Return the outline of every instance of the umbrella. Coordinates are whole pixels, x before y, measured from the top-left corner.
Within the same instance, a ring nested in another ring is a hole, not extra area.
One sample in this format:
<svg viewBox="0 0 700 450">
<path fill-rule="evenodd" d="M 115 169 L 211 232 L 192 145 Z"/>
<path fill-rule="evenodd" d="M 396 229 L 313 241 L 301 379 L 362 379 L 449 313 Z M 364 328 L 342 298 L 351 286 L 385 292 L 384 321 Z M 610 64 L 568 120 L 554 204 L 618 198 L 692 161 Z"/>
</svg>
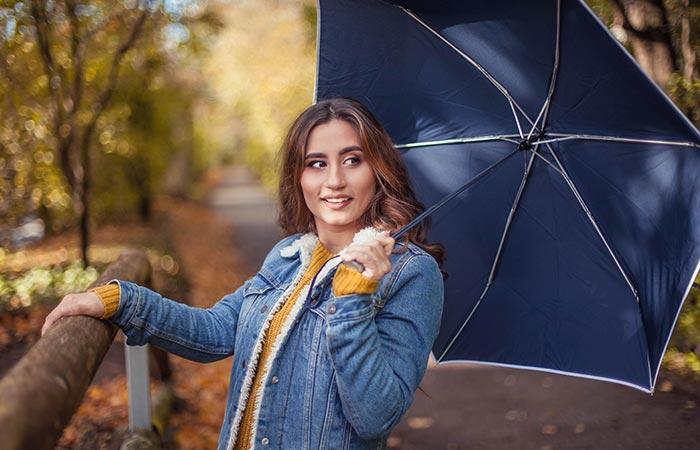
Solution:
<svg viewBox="0 0 700 450">
<path fill-rule="evenodd" d="M 381 120 L 403 154 L 415 191 L 433 219 L 430 238 L 447 247 L 444 317 L 432 353 L 438 362 L 473 362 L 547 371 L 615 382 L 652 392 L 666 346 L 683 302 L 697 274 L 700 261 L 700 133 L 642 71 L 581 0 L 493 0 L 488 2 L 440 1 L 319 0 L 318 62 L 315 100 L 344 96 L 359 99 Z"/>
</svg>

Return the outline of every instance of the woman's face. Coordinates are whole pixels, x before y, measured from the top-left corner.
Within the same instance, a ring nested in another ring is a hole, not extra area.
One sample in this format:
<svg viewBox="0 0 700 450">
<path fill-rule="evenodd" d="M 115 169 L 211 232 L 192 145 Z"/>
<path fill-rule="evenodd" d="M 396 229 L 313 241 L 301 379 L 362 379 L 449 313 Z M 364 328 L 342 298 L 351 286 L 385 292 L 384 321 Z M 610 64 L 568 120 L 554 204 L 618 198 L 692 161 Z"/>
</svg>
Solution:
<svg viewBox="0 0 700 450">
<path fill-rule="evenodd" d="M 327 123 L 318 125 L 311 131 L 305 151 L 304 169 L 301 175 L 301 185 L 306 204 L 314 217 L 317 231 L 321 235 L 327 232 L 340 233 L 344 232 L 353 233 L 359 230 L 361 226 L 360 219 L 370 203 L 375 193 L 375 177 L 372 169 L 365 158 L 358 134 L 348 122 L 335 119 Z"/>
</svg>

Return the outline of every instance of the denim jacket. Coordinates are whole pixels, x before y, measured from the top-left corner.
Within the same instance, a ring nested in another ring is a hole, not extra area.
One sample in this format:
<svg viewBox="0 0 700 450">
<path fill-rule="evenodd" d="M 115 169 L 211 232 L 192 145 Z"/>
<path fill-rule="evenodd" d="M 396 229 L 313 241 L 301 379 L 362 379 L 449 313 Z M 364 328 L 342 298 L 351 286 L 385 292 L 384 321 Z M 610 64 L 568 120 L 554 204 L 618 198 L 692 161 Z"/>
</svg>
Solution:
<svg viewBox="0 0 700 450">
<path fill-rule="evenodd" d="M 397 244 L 390 258 L 393 268 L 380 281 L 374 293 L 334 296 L 331 288 L 333 263 L 320 272 L 309 295 L 308 288 L 304 289 L 275 343 L 267 367 L 257 367 L 266 372 L 254 417 L 251 445 L 256 449 L 383 449 L 390 432 L 411 405 L 414 393 L 425 372 L 432 345 L 438 333 L 443 304 L 443 280 L 436 261 L 422 249 L 411 243 Z M 288 236 L 277 243 L 266 257 L 259 271 L 234 292 L 225 296 L 210 308 L 197 308 L 167 299 L 144 287 L 120 280 L 120 301 L 118 311 L 110 319 L 122 329 L 130 345 L 151 344 L 193 361 L 208 362 L 234 355 L 224 418 L 217 449 L 230 450 L 239 427 L 244 406 L 251 389 L 253 370 L 261 348 L 261 333 L 307 267 L 318 238 L 310 234 Z"/>
</svg>

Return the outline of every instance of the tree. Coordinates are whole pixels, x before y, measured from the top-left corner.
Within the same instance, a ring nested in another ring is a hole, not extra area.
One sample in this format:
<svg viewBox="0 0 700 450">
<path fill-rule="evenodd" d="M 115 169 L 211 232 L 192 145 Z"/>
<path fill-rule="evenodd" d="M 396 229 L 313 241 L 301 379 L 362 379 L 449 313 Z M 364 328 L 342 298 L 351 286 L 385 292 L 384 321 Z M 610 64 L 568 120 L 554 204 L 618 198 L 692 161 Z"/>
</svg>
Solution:
<svg viewBox="0 0 700 450">
<path fill-rule="evenodd" d="M 676 55 L 672 42 L 667 12 L 662 0 L 609 0 L 614 11 L 615 24 L 622 27 L 626 32 L 634 55 L 641 67 L 664 89 L 668 83 L 673 73 L 677 70 Z"/>
<path fill-rule="evenodd" d="M 122 207 L 132 201 L 124 186 L 131 185 L 144 216 L 148 216 L 151 190 L 174 148 L 174 130 L 183 128 L 182 118 L 190 115 L 158 107 L 161 102 L 185 108 L 198 91 L 180 75 L 188 70 L 173 70 L 173 58 L 191 58 L 203 48 L 202 41 L 219 26 L 217 17 L 198 0 L 185 3 L 153 1 L 64 0 L 49 2 L 35 0 L 31 2 L 14 1 L 0 3 L 0 113 L 4 117 L 0 129 L 0 175 L 7 175 L 0 184 L 0 219 L 11 225 L 30 212 L 37 211 L 54 222 L 69 205 L 80 222 L 82 256 L 86 263 L 92 184 L 91 173 L 95 164 L 99 171 L 98 185 L 100 202 L 96 206 L 104 210 L 104 200 L 111 202 L 118 186 Z M 178 56 L 180 47 L 190 47 L 182 54 Z M 141 119 L 150 117 L 146 126 Z M 185 68 L 187 61 L 178 61 Z"/>
<path fill-rule="evenodd" d="M 587 0 L 599 16 L 606 22 L 620 42 L 627 47 L 645 72 L 670 96 L 679 107 L 696 125 L 700 125 L 700 80 L 696 66 L 696 58 L 699 38 L 697 25 L 700 21 L 700 5 L 695 0 Z"/>
<path fill-rule="evenodd" d="M 88 265 L 87 249 L 89 238 L 89 229 L 90 147 L 97 122 L 107 106 L 115 90 L 120 66 L 126 53 L 134 46 L 151 11 L 146 5 L 139 4 L 119 10 L 103 20 L 87 25 L 78 16 L 78 6 L 75 0 L 68 0 L 54 4 L 56 9 L 49 15 L 44 0 L 32 0 L 30 9 L 39 51 L 48 83 L 49 94 L 54 104 L 52 126 L 58 141 L 55 149 L 63 173 L 73 193 L 73 200 L 76 212 L 80 219 L 81 253 L 84 265 Z M 113 26 L 114 22 L 126 28 L 122 41 L 113 49 L 105 80 L 101 87 L 95 86 L 93 96 L 83 103 L 87 86 L 85 80 L 85 60 L 87 48 L 93 35 L 103 28 Z M 65 67 L 57 63 L 54 48 L 62 45 L 54 41 L 61 40 L 65 37 L 52 31 L 56 26 L 68 28 L 67 36 L 70 41 L 70 52 L 65 56 L 72 73 L 68 74 Z M 83 119 L 79 122 L 76 117 L 80 111 L 84 112 Z"/>
</svg>

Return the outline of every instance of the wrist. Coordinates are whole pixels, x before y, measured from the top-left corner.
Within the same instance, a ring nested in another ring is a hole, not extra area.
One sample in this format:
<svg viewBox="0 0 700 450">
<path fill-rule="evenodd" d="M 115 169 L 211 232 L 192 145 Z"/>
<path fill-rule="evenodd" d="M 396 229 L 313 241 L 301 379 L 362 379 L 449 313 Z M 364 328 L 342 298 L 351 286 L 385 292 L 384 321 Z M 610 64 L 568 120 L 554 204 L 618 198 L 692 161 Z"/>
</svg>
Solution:
<svg viewBox="0 0 700 450">
<path fill-rule="evenodd" d="M 104 311 L 100 319 L 106 319 L 114 315 L 118 309 L 120 297 L 120 289 L 118 284 L 108 284 L 102 286 L 96 287 L 89 290 L 89 292 L 94 292 L 104 307 Z"/>
<path fill-rule="evenodd" d="M 349 267 L 343 264 L 339 265 L 333 280 L 332 290 L 334 295 L 337 297 L 350 294 L 370 294 L 375 291 L 379 281 L 365 276 L 360 273 L 356 270 Z"/>
</svg>

